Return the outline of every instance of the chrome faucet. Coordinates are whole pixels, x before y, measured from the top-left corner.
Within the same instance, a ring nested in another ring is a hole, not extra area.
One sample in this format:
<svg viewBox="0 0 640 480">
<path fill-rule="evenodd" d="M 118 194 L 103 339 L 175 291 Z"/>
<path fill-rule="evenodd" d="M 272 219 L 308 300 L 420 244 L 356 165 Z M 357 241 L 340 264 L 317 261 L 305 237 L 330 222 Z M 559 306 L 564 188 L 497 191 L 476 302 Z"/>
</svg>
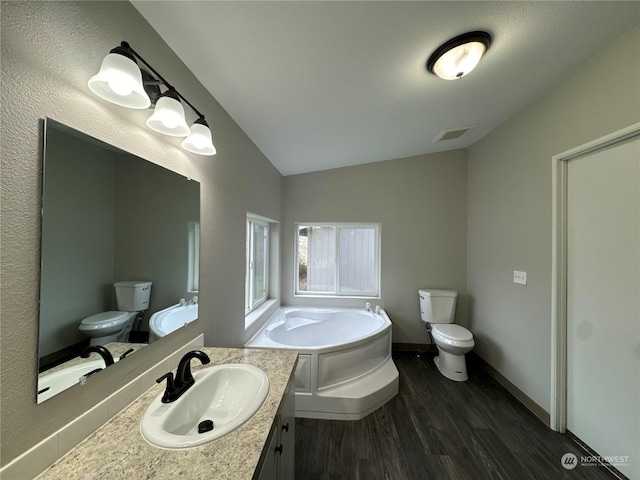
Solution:
<svg viewBox="0 0 640 480">
<path fill-rule="evenodd" d="M 369 312 L 373 311 L 372 310 L 371 307 L 371 303 L 367 302 L 366 301 L 365 306 L 366 310 Z"/>
<path fill-rule="evenodd" d="M 88 358 L 92 352 L 98 353 L 102 357 L 105 362 L 105 368 L 110 366 L 114 364 L 114 359 L 110 352 L 104 347 L 100 345 L 91 345 L 84 349 L 81 354 L 81 358 Z"/>
<path fill-rule="evenodd" d="M 190 362 L 192 358 L 198 358 L 202 364 L 206 364 L 210 363 L 210 358 L 202 351 L 195 350 L 187 353 L 183 356 L 178 365 L 176 372 L 175 379 L 172 371 L 155 380 L 159 383 L 166 379 L 167 383 L 164 395 L 161 399 L 162 403 L 170 403 L 176 400 L 186 392 L 195 382 L 190 369 Z"/>
</svg>

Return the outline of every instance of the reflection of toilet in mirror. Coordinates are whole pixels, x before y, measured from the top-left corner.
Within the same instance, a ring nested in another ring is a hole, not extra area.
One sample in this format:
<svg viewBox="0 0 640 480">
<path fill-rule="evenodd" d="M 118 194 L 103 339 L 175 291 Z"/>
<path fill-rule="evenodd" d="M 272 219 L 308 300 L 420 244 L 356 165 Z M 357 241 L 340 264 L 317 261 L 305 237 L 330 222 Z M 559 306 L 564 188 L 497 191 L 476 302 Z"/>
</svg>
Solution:
<svg viewBox="0 0 640 480">
<path fill-rule="evenodd" d="M 116 296 L 117 311 L 109 311 L 95 314 L 83 319 L 79 327 L 80 331 L 91 338 L 90 345 L 103 345 L 110 342 L 126 342 L 131 331 L 136 317 L 149 308 L 149 304 L 152 282 L 144 281 L 121 281 L 114 284 Z"/>
</svg>

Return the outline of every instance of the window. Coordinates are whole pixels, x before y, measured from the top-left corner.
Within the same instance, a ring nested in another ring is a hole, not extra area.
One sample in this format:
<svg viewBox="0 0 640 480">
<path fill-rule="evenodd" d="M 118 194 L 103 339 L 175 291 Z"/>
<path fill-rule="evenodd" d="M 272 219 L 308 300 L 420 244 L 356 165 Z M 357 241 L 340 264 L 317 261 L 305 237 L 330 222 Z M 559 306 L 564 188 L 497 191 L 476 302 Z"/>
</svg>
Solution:
<svg viewBox="0 0 640 480">
<path fill-rule="evenodd" d="M 296 271 L 297 277 L 296 294 L 301 295 L 379 296 L 380 224 L 296 224 Z"/>
<path fill-rule="evenodd" d="M 188 222 L 188 283 L 187 287 L 189 292 L 197 293 L 199 288 L 199 263 L 200 231 L 200 226 L 199 222 Z"/>
<path fill-rule="evenodd" d="M 260 219 L 248 217 L 247 222 L 246 253 L 247 260 L 246 265 L 245 300 L 245 312 L 249 313 L 267 299 L 268 293 L 269 263 L 269 223 Z"/>
</svg>

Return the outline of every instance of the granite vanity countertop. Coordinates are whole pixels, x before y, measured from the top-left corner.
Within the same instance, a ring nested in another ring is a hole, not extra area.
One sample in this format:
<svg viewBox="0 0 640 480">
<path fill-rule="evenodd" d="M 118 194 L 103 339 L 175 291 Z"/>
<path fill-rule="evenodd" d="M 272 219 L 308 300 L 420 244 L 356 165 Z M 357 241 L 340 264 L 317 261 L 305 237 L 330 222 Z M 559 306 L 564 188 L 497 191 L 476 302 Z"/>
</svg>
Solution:
<svg viewBox="0 0 640 480">
<path fill-rule="evenodd" d="M 202 367 L 197 360 L 191 362 L 193 371 L 225 363 L 242 363 L 254 365 L 265 371 L 270 381 L 269 393 L 263 405 L 251 419 L 234 431 L 205 445 L 188 449 L 171 450 L 158 448 L 148 443 L 140 434 L 140 422 L 146 409 L 153 399 L 164 391 L 164 383 L 154 386 L 37 477 L 37 480 L 87 480 L 146 479 L 157 480 L 182 478 L 190 480 L 208 479 L 251 480 L 258 465 L 259 460 L 278 410 L 288 382 L 294 371 L 298 352 L 275 350 L 213 348 L 205 347 L 200 349 L 209 355 L 211 362 Z"/>
</svg>

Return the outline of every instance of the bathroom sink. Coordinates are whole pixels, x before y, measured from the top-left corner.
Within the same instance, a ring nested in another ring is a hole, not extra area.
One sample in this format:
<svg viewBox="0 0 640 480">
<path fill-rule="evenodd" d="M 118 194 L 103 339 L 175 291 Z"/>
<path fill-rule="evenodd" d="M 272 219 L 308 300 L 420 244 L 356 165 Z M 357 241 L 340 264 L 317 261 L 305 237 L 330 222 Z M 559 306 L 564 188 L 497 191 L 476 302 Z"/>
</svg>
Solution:
<svg viewBox="0 0 640 480">
<path fill-rule="evenodd" d="M 42 375 L 38 380 L 38 389 L 37 402 L 39 403 L 53 396 L 70 387 L 79 383 L 82 376 L 94 370 L 101 368 L 105 368 L 105 363 L 102 359 L 82 363 L 59 370 L 49 374 Z"/>
<path fill-rule="evenodd" d="M 162 394 L 155 398 L 148 407 L 141 421 L 141 432 L 143 437 L 154 446 L 170 449 L 189 448 L 204 444 L 228 434 L 249 420 L 262 405 L 269 391 L 269 381 L 265 372 L 255 366 L 243 364 L 224 364 L 203 369 L 193 374 L 196 383 L 173 403 L 161 403 Z"/>
</svg>

